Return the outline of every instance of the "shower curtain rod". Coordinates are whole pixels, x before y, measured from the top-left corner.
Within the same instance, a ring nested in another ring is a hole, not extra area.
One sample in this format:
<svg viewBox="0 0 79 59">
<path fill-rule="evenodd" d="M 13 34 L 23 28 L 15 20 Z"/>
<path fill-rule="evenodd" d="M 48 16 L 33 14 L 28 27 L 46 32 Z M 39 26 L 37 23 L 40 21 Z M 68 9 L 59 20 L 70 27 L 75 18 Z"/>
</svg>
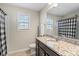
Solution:
<svg viewBox="0 0 79 59">
<path fill-rule="evenodd" d="M 77 17 L 75 18 L 79 17 L 76 13 L 74 16 L 68 17 L 65 19 L 69 19 L 74 18 Z"/>
<path fill-rule="evenodd" d="M 8 15 L 3 11 L 0 7 L 0 11 L 5 15 Z"/>
</svg>

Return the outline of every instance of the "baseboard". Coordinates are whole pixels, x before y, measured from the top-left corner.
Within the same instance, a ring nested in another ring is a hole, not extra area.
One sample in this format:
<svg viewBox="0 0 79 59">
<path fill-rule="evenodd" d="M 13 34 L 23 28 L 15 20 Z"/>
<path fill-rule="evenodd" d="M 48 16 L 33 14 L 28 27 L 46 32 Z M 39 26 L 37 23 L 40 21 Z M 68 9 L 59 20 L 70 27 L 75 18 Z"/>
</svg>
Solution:
<svg viewBox="0 0 79 59">
<path fill-rule="evenodd" d="M 28 48 L 24 48 L 26 49 L 21 49 L 13 51 L 7 53 L 7 57 L 8 56 L 12 54 L 17 53 L 23 51 L 28 51 L 30 49 Z"/>
</svg>

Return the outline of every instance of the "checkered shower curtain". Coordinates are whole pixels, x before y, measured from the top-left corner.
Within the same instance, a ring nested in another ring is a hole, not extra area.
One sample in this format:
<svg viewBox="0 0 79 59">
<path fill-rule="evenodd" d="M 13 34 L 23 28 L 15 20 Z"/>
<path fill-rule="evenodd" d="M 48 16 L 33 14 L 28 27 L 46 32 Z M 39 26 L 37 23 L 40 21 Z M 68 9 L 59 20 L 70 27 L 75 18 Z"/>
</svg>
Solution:
<svg viewBox="0 0 79 59">
<path fill-rule="evenodd" d="M 76 36 L 76 29 L 77 31 L 76 27 L 77 21 L 77 16 L 69 18 L 66 19 L 63 19 L 58 21 L 58 32 L 59 36 L 62 36 L 63 35 L 68 38 L 75 38 Z"/>
<path fill-rule="evenodd" d="M 7 47 L 6 42 L 6 38 L 5 25 L 5 16 L 1 10 L 0 12 L 0 56 L 5 56 L 7 53 Z"/>
</svg>

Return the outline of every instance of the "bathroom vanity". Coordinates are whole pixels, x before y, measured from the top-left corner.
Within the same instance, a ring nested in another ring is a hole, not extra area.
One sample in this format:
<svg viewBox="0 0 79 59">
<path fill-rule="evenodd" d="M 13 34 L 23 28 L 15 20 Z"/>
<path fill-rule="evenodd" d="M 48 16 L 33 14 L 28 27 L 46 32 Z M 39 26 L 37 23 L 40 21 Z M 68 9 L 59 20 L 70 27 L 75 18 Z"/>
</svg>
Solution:
<svg viewBox="0 0 79 59">
<path fill-rule="evenodd" d="M 56 39 L 55 38 L 45 37 L 37 37 L 36 40 L 36 56 L 79 56 L 79 46 L 71 43 L 60 40 L 56 41 Z"/>
<path fill-rule="evenodd" d="M 36 40 L 36 56 L 59 56 L 59 54 L 58 54 L 53 50 L 52 50 L 47 46 L 43 43 L 37 39 Z"/>
</svg>

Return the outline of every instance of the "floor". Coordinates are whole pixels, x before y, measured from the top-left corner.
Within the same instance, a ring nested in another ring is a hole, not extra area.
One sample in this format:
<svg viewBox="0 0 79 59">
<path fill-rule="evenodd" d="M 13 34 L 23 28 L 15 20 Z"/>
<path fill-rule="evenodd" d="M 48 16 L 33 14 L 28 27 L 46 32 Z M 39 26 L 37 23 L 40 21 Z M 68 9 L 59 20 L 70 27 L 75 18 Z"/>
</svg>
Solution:
<svg viewBox="0 0 79 59">
<path fill-rule="evenodd" d="M 30 50 L 28 51 L 23 51 L 11 54 L 8 56 L 31 56 L 31 54 Z"/>
</svg>

